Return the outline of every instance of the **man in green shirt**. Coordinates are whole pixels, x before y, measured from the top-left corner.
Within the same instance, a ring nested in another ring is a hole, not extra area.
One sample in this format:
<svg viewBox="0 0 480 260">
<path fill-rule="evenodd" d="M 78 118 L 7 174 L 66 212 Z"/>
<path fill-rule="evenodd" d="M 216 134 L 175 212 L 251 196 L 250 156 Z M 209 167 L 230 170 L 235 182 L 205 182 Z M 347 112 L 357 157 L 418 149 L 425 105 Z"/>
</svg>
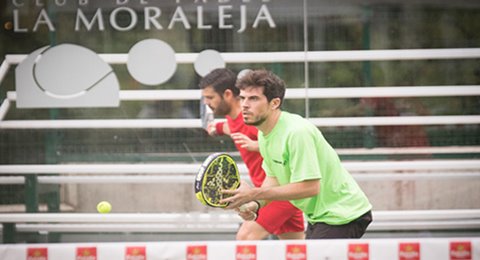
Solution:
<svg viewBox="0 0 480 260">
<path fill-rule="evenodd" d="M 233 196 L 223 200 L 230 203 L 229 208 L 238 210 L 240 216 L 246 219 L 251 218 L 252 212 L 258 212 L 258 208 L 273 200 L 290 200 L 292 204 L 303 211 L 309 223 L 306 233 L 306 239 L 331 238 L 360 238 L 372 220 L 371 211 L 372 206 L 363 192 L 348 171 L 343 167 L 337 154 L 325 139 L 316 126 L 300 116 L 280 110 L 286 88 L 284 82 L 272 72 L 264 70 L 255 70 L 242 77 L 237 83 L 240 93 L 242 112 L 245 124 L 254 125 L 259 129 L 258 138 L 260 152 L 264 160 L 262 165 L 267 176 L 261 187 L 255 188 L 244 183 L 235 191 L 222 191 Z M 239 211 L 237 207 L 246 203 L 248 210 Z"/>
</svg>

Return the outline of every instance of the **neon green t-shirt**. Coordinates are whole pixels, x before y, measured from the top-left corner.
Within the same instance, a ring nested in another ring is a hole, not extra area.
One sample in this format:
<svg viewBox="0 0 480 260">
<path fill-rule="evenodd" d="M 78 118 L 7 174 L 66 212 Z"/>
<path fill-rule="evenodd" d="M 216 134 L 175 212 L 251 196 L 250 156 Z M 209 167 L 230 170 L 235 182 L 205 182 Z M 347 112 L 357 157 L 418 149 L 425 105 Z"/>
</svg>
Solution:
<svg viewBox="0 0 480 260">
<path fill-rule="evenodd" d="M 325 139 L 316 126 L 300 116 L 283 111 L 273 130 L 266 137 L 260 130 L 258 137 L 260 152 L 264 159 L 262 166 L 268 176 L 275 177 L 280 185 L 315 179 L 320 179 L 320 190 L 317 196 L 303 199 L 291 200 L 292 204 L 302 210 L 310 223 L 323 222 L 332 225 L 339 225 L 348 223 L 362 215 L 372 208 L 368 199 L 348 171 L 343 167 L 337 154 Z"/>
</svg>

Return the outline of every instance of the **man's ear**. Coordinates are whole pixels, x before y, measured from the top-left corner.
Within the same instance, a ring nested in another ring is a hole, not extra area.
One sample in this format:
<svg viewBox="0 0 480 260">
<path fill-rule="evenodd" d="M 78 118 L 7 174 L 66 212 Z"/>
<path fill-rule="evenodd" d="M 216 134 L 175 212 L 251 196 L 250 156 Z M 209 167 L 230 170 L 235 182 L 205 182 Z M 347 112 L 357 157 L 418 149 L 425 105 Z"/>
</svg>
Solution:
<svg viewBox="0 0 480 260">
<path fill-rule="evenodd" d="M 232 98 L 234 96 L 232 91 L 230 89 L 226 89 L 223 94 L 223 98 L 225 99 L 228 98 Z"/>
<path fill-rule="evenodd" d="M 280 98 L 275 98 L 271 100 L 270 103 L 271 109 L 274 110 L 280 108 L 281 101 Z"/>
</svg>

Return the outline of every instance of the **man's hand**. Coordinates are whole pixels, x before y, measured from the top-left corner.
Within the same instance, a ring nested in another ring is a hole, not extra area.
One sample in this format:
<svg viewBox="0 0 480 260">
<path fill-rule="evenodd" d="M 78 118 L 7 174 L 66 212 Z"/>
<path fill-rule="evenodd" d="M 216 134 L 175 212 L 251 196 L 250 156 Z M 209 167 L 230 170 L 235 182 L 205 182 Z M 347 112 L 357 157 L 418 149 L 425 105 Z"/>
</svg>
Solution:
<svg viewBox="0 0 480 260">
<path fill-rule="evenodd" d="M 207 124 L 207 129 L 206 129 L 208 134 L 211 136 L 217 136 L 216 125 L 216 123 L 214 122 Z"/>
<path fill-rule="evenodd" d="M 225 122 L 213 122 L 208 124 L 206 129 L 205 129 L 209 135 L 215 137 L 215 136 L 230 135 L 230 130 L 228 124 Z"/>
<path fill-rule="evenodd" d="M 238 208 L 242 205 L 252 201 L 255 199 L 254 196 L 254 191 L 252 187 L 250 187 L 248 183 L 244 181 L 241 181 L 241 184 L 239 188 L 235 190 L 222 190 L 221 193 L 227 195 L 232 195 L 227 198 L 220 200 L 220 203 L 229 203 L 229 205 L 225 208 L 228 209 L 233 209 Z"/>
<path fill-rule="evenodd" d="M 232 134 L 230 135 L 234 142 L 239 145 L 243 148 L 248 150 L 249 151 L 259 151 L 258 145 L 258 141 L 251 140 L 249 137 L 242 133 L 238 132 L 234 133 L 230 133 Z"/>
<path fill-rule="evenodd" d="M 242 219 L 246 221 L 255 221 L 258 216 L 259 206 L 260 204 L 254 201 L 241 205 L 238 209 L 237 207 L 235 210 Z"/>
</svg>

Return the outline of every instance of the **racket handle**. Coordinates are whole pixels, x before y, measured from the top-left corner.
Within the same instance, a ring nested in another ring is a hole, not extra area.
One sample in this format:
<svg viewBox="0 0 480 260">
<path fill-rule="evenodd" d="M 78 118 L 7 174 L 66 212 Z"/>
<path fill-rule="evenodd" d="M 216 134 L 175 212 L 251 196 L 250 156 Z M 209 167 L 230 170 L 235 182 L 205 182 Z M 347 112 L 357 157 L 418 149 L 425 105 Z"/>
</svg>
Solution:
<svg viewBox="0 0 480 260">
<path fill-rule="evenodd" d="M 240 212 L 243 212 L 247 211 L 247 204 L 249 203 L 246 203 L 242 205 L 239 208 Z M 257 209 L 253 212 L 258 212 L 261 206 L 260 207 L 260 202 L 255 200 L 252 202 L 255 202 L 257 206 Z"/>
<path fill-rule="evenodd" d="M 248 210 L 246 204 L 244 204 L 239 207 L 240 212 L 246 212 Z"/>
<path fill-rule="evenodd" d="M 244 204 L 239 207 L 239 211 L 241 212 L 245 212 L 249 210 L 248 209 L 246 205 L 248 205 L 246 204 L 248 203 Z M 249 221 L 254 221 L 258 218 L 258 214 L 256 212 L 252 212 L 252 213 L 254 217 L 254 218 Z"/>
</svg>

